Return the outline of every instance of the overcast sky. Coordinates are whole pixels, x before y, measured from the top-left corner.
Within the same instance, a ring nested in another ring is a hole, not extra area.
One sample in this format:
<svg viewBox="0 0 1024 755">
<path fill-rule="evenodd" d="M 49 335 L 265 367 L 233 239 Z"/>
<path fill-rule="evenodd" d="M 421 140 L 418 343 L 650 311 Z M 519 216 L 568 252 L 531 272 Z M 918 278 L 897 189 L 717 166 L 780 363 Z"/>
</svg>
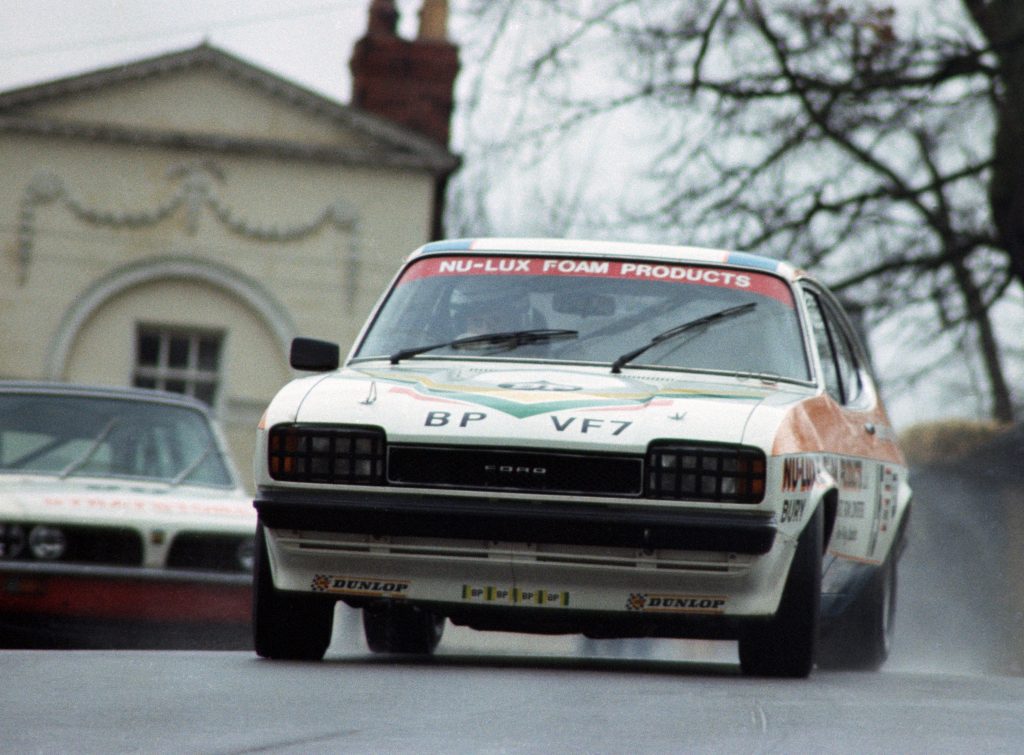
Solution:
<svg viewBox="0 0 1024 755">
<path fill-rule="evenodd" d="M 350 97 L 348 63 L 354 42 L 365 33 L 369 0 L 134 0 L 0 0 L 0 91 L 191 47 L 204 40 L 292 81 L 344 102 Z M 421 0 L 397 0 L 402 13 L 401 33 L 414 36 Z"/>
<path fill-rule="evenodd" d="M 350 98 L 349 60 L 354 42 L 366 32 L 369 0 L 141 0 L 0 0 L 0 92 L 198 45 L 204 40 L 286 79 L 343 103 Z M 622 161 L 614 156 L 630 154 L 619 141 L 623 137 L 597 132 L 606 165 L 597 160 L 586 144 L 577 144 L 584 157 L 564 147 L 556 154 L 561 176 L 572 175 L 583 165 L 594 186 L 622 187 Z M 400 34 L 414 37 L 422 0 L 396 0 L 401 13 Z M 450 27 L 450 35 L 465 48 L 470 31 L 455 17 Z M 494 213 L 508 225 L 501 232 L 517 232 L 514 208 L 500 208 Z M 480 135 L 458 139 L 460 129 L 456 126 L 455 149 L 469 156 Z M 931 6 L 937 0 L 892 0 L 902 10 Z M 497 89 L 510 83 L 499 79 L 490 79 Z M 528 43 L 529 34 L 521 35 L 515 47 Z M 524 194 L 523 189 L 504 192 L 514 196 Z M 970 407 L 960 407 L 959 412 L 973 413 Z M 450 0 L 456 8 L 460 0 Z"/>
</svg>

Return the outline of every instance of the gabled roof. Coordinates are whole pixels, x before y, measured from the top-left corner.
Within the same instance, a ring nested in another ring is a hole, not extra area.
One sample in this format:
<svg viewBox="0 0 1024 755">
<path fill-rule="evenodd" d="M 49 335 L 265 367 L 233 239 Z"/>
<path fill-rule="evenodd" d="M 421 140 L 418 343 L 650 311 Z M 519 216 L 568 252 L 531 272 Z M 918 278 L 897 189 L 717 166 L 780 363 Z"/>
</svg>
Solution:
<svg viewBox="0 0 1024 755">
<path fill-rule="evenodd" d="M 441 174 L 448 174 L 458 167 L 459 159 L 445 147 L 395 123 L 325 97 L 204 42 L 196 47 L 11 90 L 0 92 L 0 131 L 46 134 L 101 141 L 267 154 L 357 164 L 371 164 L 418 168 Z M 186 131 L 128 127 L 113 123 L 87 122 L 40 116 L 32 112 L 34 106 L 101 91 L 123 84 L 137 83 L 199 70 L 212 71 L 257 90 L 283 104 L 360 135 L 368 147 L 335 146 L 282 139 L 257 139 Z"/>
</svg>

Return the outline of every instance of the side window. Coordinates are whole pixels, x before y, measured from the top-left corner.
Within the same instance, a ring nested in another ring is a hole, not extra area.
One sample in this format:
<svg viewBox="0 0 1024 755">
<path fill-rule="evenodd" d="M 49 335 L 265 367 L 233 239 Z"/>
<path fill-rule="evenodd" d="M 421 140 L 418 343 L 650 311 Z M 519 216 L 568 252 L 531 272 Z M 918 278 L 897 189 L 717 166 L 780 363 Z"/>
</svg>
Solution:
<svg viewBox="0 0 1024 755">
<path fill-rule="evenodd" d="M 861 395 L 863 388 L 860 367 L 854 348 L 837 315 L 828 304 L 811 291 L 805 290 L 804 295 L 811 318 L 812 326 L 822 364 L 823 375 L 828 393 L 840 403 L 847 404 L 855 400 Z"/>
<path fill-rule="evenodd" d="M 827 393 L 833 397 L 837 402 L 844 403 L 844 397 L 836 353 L 825 315 L 818 297 L 805 289 L 804 294 L 805 301 L 809 314 L 814 338 L 819 355 L 823 379 Z"/>
<path fill-rule="evenodd" d="M 835 347 L 837 366 L 840 380 L 843 391 L 845 403 L 850 403 L 860 396 L 862 388 L 860 373 L 854 351 L 844 331 L 840 326 L 837 320 L 830 316 L 831 312 L 826 310 L 827 323 Z"/>
</svg>

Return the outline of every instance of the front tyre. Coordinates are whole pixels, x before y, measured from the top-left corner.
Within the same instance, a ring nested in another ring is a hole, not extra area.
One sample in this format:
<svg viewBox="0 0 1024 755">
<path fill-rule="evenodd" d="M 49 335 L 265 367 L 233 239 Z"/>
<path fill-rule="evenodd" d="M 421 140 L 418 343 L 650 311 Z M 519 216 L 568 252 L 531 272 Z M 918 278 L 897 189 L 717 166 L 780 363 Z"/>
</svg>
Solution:
<svg viewBox="0 0 1024 755">
<path fill-rule="evenodd" d="M 444 631 L 445 617 L 420 607 L 393 603 L 384 603 L 368 606 L 363 609 L 363 620 L 364 632 L 368 647 L 373 653 L 392 653 L 426 655 L 431 655 L 439 643 Z"/>
<path fill-rule="evenodd" d="M 252 624 L 255 650 L 259 656 L 270 659 L 289 660 L 319 660 L 323 658 L 331 639 L 335 602 L 321 596 L 290 593 L 275 588 L 271 574 L 264 527 L 261 523 L 257 528 L 255 544 Z"/>
<path fill-rule="evenodd" d="M 863 591 L 839 619 L 836 627 L 824 636 L 819 661 L 820 667 L 838 670 L 873 671 L 879 669 L 888 658 L 892 645 L 895 623 L 897 592 L 897 567 L 894 553 L 890 553 L 884 564 L 875 570 Z"/>
<path fill-rule="evenodd" d="M 823 547 L 823 514 L 820 505 L 799 538 L 777 613 L 769 622 L 746 628 L 739 641 L 740 670 L 746 675 L 769 677 L 801 678 L 809 676 L 814 664 L 819 630 Z"/>
</svg>

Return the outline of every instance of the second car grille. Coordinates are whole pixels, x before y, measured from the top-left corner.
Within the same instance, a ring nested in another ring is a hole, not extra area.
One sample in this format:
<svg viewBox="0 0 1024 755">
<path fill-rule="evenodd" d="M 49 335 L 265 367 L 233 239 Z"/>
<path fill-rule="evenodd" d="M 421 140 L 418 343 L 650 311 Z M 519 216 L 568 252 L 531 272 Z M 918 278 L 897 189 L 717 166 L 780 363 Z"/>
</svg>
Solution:
<svg viewBox="0 0 1024 755">
<path fill-rule="evenodd" d="M 389 447 L 387 471 L 388 482 L 396 485 L 436 486 L 471 489 L 494 489 L 568 494 L 573 493 L 619 496 L 638 496 L 642 491 L 642 459 L 635 457 L 557 453 L 529 450 L 403 446 Z"/>
<path fill-rule="evenodd" d="M 139 533 L 129 528 L 93 526 L 83 526 L 28 522 L 6 523 L 0 521 L 0 560 L 51 560 L 66 563 L 112 566 L 140 566 L 143 561 L 143 543 Z M 29 544 L 31 532 L 38 525 L 52 531 L 59 531 L 64 543 L 63 552 L 48 559 L 42 559 L 34 555 Z"/>
<path fill-rule="evenodd" d="M 168 558 L 168 568 L 199 569 L 228 572 L 237 571 L 247 571 L 251 569 L 252 545 L 252 538 L 192 532 L 184 532 L 175 537 Z"/>
</svg>

